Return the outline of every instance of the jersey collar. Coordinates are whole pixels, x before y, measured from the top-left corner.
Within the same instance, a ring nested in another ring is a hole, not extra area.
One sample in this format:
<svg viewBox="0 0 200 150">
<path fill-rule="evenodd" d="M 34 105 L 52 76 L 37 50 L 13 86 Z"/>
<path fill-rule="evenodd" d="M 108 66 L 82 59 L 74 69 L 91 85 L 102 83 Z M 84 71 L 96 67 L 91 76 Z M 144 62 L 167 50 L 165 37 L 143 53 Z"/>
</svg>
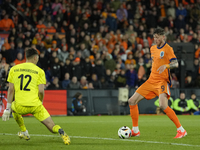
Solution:
<svg viewBox="0 0 200 150">
<path fill-rule="evenodd" d="M 164 47 L 166 43 L 166 42 L 162 45 L 164 46 L 158 47 L 157 45 L 157 49 L 160 49 Z"/>
</svg>

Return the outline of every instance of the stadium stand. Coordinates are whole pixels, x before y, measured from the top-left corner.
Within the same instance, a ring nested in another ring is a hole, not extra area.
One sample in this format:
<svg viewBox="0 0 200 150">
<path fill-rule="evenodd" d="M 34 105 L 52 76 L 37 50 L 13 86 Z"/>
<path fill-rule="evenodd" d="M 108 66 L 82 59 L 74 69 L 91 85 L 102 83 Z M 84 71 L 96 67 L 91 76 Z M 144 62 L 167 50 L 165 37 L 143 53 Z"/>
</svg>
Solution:
<svg viewBox="0 0 200 150">
<path fill-rule="evenodd" d="M 149 49 L 153 43 L 153 34 L 154 28 L 161 27 L 165 29 L 167 39 L 166 40 L 174 49 L 181 66 L 176 70 L 172 70 L 172 74 L 173 88 L 191 88 L 200 87 L 200 67 L 199 63 L 200 59 L 200 0 L 151 0 L 147 1 L 143 0 L 88 0 L 84 1 L 78 0 L 6 0 L 0 1 L 1 5 L 0 14 L 0 45 L 1 75 L 5 80 L 10 68 L 14 65 L 24 62 L 24 54 L 27 48 L 30 47 L 37 49 L 40 56 L 38 64 L 45 71 L 47 82 L 45 89 L 70 89 L 70 82 L 74 84 L 80 85 L 81 79 L 86 77 L 86 81 L 84 81 L 84 86 L 75 86 L 79 89 L 96 89 L 109 88 L 111 89 L 131 85 L 130 87 L 135 88 L 147 79 L 150 71 L 151 61 Z M 130 69 L 135 70 L 136 82 L 132 83 L 128 83 L 127 77 Z M 72 80 L 75 76 L 78 80 L 76 81 Z M 63 82 L 68 83 L 62 87 Z M 6 84 L 4 84 L 4 89 L 7 89 Z"/>
</svg>

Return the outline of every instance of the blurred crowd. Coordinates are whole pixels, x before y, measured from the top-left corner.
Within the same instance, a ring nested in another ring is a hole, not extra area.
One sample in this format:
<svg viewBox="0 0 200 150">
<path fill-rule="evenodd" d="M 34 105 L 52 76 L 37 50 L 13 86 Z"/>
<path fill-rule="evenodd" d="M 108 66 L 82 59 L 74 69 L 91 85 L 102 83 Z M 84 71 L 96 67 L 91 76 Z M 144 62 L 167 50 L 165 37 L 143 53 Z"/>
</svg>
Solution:
<svg viewBox="0 0 200 150">
<path fill-rule="evenodd" d="M 104 0 L 24 0 L 5 0 L 1 2 L 0 25 L 1 32 L 9 32 L 8 38 L 0 38 L 0 69 L 1 67 L 0 75 L 1 79 L 6 79 L 9 69 L 13 66 L 25 62 L 25 51 L 30 47 L 37 49 L 40 57 L 38 64 L 45 72 L 47 81 L 46 89 L 91 89 L 112 88 L 125 87 L 136 88 L 146 81 L 151 71 L 151 61 L 150 48 L 153 43 L 153 33 L 155 28 L 159 27 L 164 28 L 167 42 L 184 43 L 192 42 L 195 46 L 195 54 L 194 69 L 189 77 L 187 74 L 185 80 L 187 87 L 200 87 L 200 0 Z M 179 87 L 179 80 L 175 72 L 172 71 L 172 81 L 174 89 Z M 13 6 L 17 10 L 12 10 Z"/>
</svg>

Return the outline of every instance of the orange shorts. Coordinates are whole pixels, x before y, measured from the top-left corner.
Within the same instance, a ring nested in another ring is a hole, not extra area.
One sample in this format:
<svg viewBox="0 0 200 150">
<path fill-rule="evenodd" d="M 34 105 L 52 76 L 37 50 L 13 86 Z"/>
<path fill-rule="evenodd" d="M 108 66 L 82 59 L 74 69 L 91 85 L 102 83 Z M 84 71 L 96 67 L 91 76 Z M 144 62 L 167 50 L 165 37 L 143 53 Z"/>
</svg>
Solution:
<svg viewBox="0 0 200 150">
<path fill-rule="evenodd" d="M 166 93 L 167 95 L 168 100 L 170 96 L 170 88 L 168 83 L 167 82 L 167 81 L 162 80 L 164 81 L 150 80 L 149 79 L 139 87 L 136 91 L 136 92 L 145 97 L 145 99 L 149 100 L 155 98 L 155 97 L 161 95 L 159 94 Z"/>
</svg>

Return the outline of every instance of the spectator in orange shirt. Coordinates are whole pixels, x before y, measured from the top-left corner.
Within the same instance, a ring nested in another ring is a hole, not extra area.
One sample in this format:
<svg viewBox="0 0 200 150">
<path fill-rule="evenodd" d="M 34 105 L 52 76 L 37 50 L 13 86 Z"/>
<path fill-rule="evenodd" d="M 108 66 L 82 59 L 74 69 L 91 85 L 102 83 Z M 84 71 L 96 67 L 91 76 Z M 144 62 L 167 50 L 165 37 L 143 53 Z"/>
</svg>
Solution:
<svg viewBox="0 0 200 150">
<path fill-rule="evenodd" d="M 42 28 L 46 28 L 47 27 L 43 24 L 42 20 L 39 20 L 38 22 L 38 26 L 37 24 L 36 27 L 38 29 L 38 33 L 39 31 L 40 33 Z"/>
<path fill-rule="evenodd" d="M 178 37 L 179 37 L 181 41 L 183 41 L 185 33 L 184 29 L 182 27 L 180 30 L 180 33 Z"/>
<path fill-rule="evenodd" d="M 127 44 L 128 40 L 128 34 L 125 34 L 122 39 L 122 41 L 120 45 L 123 47 L 123 48 L 125 52 L 128 48 L 128 42 Z"/>
<path fill-rule="evenodd" d="M 23 56 L 21 52 L 20 51 L 17 55 L 17 57 L 14 62 L 15 65 L 20 64 L 26 62 L 25 58 L 24 60 L 23 57 Z"/>
<path fill-rule="evenodd" d="M 99 51 L 99 47 L 97 45 L 93 45 L 91 51 L 91 55 L 95 56 Z"/>
<path fill-rule="evenodd" d="M 56 29 L 52 26 L 51 22 L 48 22 L 47 28 L 47 32 L 50 33 L 55 33 L 56 31 Z"/>
<path fill-rule="evenodd" d="M 12 20 L 8 18 L 8 14 L 7 13 L 4 17 L 5 18 L 0 21 L 0 30 L 8 31 L 11 29 L 9 28 L 14 28 L 15 26 Z"/>
<path fill-rule="evenodd" d="M 114 43 L 109 42 L 111 43 L 107 46 L 108 52 L 109 54 L 113 54 L 112 53 L 114 49 Z"/>
<path fill-rule="evenodd" d="M 5 49 L 8 50 L 11 48 L 10 44 L 8 43 L 8 39 L 6 37 L 4 40 L 4 44 L 1 46 L 5 46 Z"/>
<path fill-rule="evenodd" d="M 30 9 L 31 5 L 30 0 L 26 0 L 26 7 L 29 7 Z"/>
<path fill-rule="evenodd" d="M 141 58 L 139 58 L 139 61 L 137 65 L 136 66 L 136 70 L 138 73 L 138 79 L 141 80 L 144 75 L 146 75 L 147 70 L 146 67 L 145 62 L 144 64 L 144 60 L 141 56 Z"/>
<path fill-rule="evenodd" d="M 199 43 L 198 48 L 195 52 L 195 58 L 197 58 L 197 60 L 200 56 L 200 45 Z"/>
<path fill-rule="evenodd" d="M 47 51 L 50 53 L 54 51 L 58 52 L 59 54 L 61 52 L 60 48 L 57 47 L 57 43 L 54 39 L 52 42 L 52 45 L 50 49 L 49 47 Z"/>
<path fill-rule="evenodd" d="M 90 62 L 93 68 L 94 66 L 95 68 L 95 59 L 93 55 L 90 55 L 89 58 Z"/>
<path fill-rule="evenodd" d="M 136 61 L 137 60 L 133 59 L 133 55 L 132 52 L 129 52 L 128 55 L 128 57 L 126 61 L 125 62 L 125 66 L 127 64 L 131 64 L 136 65 Z"/>
</svg>

